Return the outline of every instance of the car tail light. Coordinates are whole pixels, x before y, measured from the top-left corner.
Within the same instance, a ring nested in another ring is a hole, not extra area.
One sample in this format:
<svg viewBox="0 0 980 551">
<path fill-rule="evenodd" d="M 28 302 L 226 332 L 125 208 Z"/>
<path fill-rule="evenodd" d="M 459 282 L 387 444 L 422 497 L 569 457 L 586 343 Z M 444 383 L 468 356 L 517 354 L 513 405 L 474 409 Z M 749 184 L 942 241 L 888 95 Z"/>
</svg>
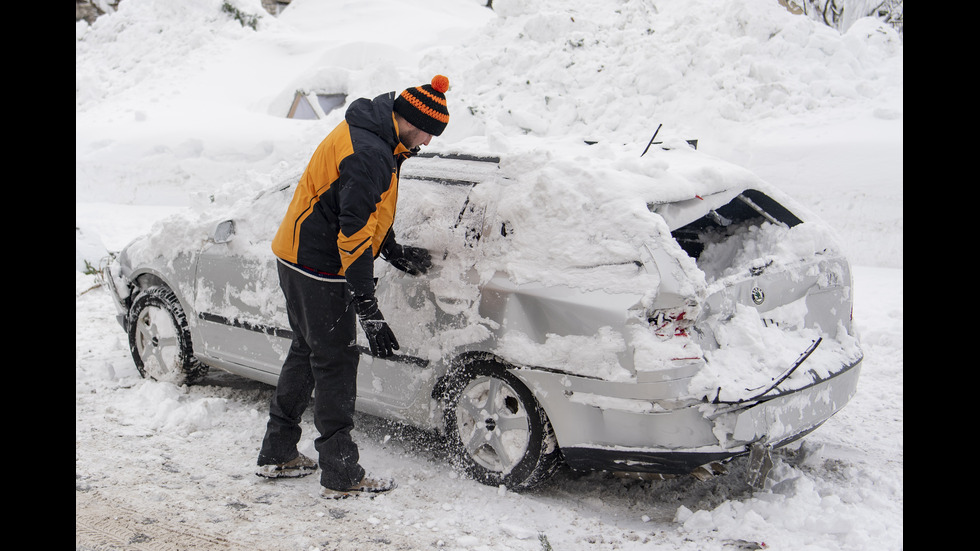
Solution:
<svg viewBox="0 0 980 551">
<path fill-rule="evenodd" d="M 674 354 L 670 356 L 670 361 L 675 364 L 703 360 L 700 347 L 690 338 L 693 325 L 697 315 L 697 307 L 679 307 L 654 310 L 647 319 L 655 335 L 662 341 L 672 341 Z"/>
<path fill-rule="evenodd" d="M 656 335 L 663 338 L 680 337 L 688 337 L 688 331 L 693 324 L 694 318 L 687 309 L 683 308 L 671 308 L 654 310 L 648 318 L 648 320 Z"/>
</svg>

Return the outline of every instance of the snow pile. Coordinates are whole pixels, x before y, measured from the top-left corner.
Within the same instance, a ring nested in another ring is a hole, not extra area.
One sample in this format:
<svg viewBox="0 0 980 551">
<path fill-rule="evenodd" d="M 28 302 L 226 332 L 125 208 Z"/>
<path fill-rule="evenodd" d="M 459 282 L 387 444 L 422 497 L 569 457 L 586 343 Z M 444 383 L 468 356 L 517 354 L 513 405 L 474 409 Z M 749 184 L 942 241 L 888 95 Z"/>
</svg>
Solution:
<svg viewBox="0 0 980 551">
<path fill-rule="evenodd" d="M 783 265 L 814 256 L 827 250 L 829 246 L 839 252 L 839 246 L 834 235 L 825 224 L 816 222 L 801 224 L 790 228 L 782 225 L 766 222 L 758 226 L 754 225 L 746 227 L 743 231 L 733 231 L 730 236 L 719 236 L 717 240 L 708 242 L 698 261 L 698 267 L 704 271 L 708 282 L 713 289 L 722 287 L 725 279 L 748 270 Z"/>
<path fill-rule="evenodd" d="M 725 320 L 711 319 L 707 323 L 718 343 L 718 348 L 703 351 L 706 363 L 690 381 L 689 391 L 692 396 L 727 401 L 743 400 L 763 393 L 785 373 L 805 359 L 802 367 L 792 372 L 777 388 L 781 392 L 807 386 L 825 379 L 862 358 L 863 354 L 856 337 L 840 326 L 834 334 L 824 334 L 803 324 L 806 307 L 804 299 L 761 314 L 755 308 L 736 304 L 734 316 Z"/>
<path fill-rule="evenodd" d="M 586 0 L 549 0 L 534 2 L 504 0 L 494 3 L 495 18 L 482 31 L 449 52 L 436 52 L 423 59 L 422 68 L 454 75 L 454 99 L 479 116 L 489 135 L 570 136 L 618 143 L 643 144 L 661 122 L 673 136 L 692 138 L 716 125 L 730 129 L 733 124 L 834 109 L 859 103 L 873 104 L 884 91 L 902 84 L 894 79 L 894 64 L 901 45 L 895 30 L 869 19 L 860 21 L 843 37 L 833 30 L 773 6 L 773 0 L 754 0 L 718 3 L 710 0 L 645 2 L 608 2 L 600 4 Z M 878 114 L 884 118 L 898 115 L 885 107 Z"/>
<path fill-rule="evenodd" d="M 505 272 L 516 284 L 530 282 L 574 286 L 589 290 L 603 288 L 615 292 L 641 292 L 641 288 L 655 289 L 656 276 L 646 282 L 637 280 L 635 264 L 644 245 L 669 246 L 677 258 L 686 258 L 670 237 L 663 219 L 649 210 L 646 203 L 692 192 L 701 183 L 668 171 L 669 159 L 652 157 L 642 164 L 602 145 L 571 144 L 566 141 L 505 155 L 501 164 L 502 177 L 491 183 L 474 188 L 471 198 L 481 204 L 493 205 L 492 219 L 500 222 L 505 238 L 491 240 L 485 256 L 493 262 L 504 262 L 477 267 L 482 273 Z M 592 281 L 588 281 L 590 267 L 629 266 L 625 274 L 610 280 L 609 270 L 600 270 Z"/>
</svg>

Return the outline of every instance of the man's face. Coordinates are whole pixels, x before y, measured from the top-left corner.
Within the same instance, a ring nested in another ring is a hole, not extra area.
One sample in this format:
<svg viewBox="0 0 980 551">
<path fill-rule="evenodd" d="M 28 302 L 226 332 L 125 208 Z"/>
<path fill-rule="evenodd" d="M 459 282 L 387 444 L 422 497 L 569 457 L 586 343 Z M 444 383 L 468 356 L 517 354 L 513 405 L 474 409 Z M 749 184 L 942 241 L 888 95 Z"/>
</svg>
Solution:
<svg viewBox="0 0 980 551">
<path fill-rule="evenodd" d="M 432 139 L 433 135 L 423 131 L 407 122 L 404 123 L 404 128 L 400 128 L 399 139 L 406 148 L 413 150 L 423 145 L 428 145 Z"/>
</svg>

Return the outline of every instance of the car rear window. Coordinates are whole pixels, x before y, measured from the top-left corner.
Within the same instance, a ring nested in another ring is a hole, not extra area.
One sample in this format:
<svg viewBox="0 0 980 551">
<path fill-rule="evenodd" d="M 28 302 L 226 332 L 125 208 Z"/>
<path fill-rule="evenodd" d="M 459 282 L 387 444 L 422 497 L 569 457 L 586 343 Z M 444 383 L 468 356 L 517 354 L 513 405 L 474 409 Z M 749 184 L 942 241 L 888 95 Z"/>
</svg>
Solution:
<svg viewBox="0 0 980 551">
<path fill-rule="evenodd" d="M 699 260 L 706 246 L 719 244 L 730 240 L 734 236 L 740 236 L 753 227 L 760 227 L 767 223 L 788 228 L 794 227 L 802 222 L 796 215 L 765 194 L 756 190 L 749 189 L 742 192 L 726 203 L 715 208 L 711 208 L 710 204 L 705 205 L 707 211 L 703 216 L 672 231 L 672 235 L 685 252 L 694 259 Z"/>
</svg>

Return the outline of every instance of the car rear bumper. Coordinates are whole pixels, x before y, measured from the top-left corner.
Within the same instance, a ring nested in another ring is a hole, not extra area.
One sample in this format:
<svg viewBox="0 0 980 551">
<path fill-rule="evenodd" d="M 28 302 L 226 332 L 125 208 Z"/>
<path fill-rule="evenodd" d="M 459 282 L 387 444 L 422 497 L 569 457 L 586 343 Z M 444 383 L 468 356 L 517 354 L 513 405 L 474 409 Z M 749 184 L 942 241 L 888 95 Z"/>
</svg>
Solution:
<svg viewBox="0 0 980 551">
<path fill-rule="evenodd" d="M 673 475 L 688 475 L 699 467 L 716 462 L 722 462 L 750 453 L 749 446 L 743 448 L 718 451 L 661 451 L 642 449 L 620 449 L 577 447 L 563 448 L 562 453 L 569 466 L 576 470 L 601 470 L 617 472 L 651 473 Z M 783 446 L 805 436 L 817 428 L 818 424 L 772 447 Z"/>
<path fill-rule="evenodd" d="M 603 397 L 596 396 L 597 383 L 563 375 L 556 384 L 539 375 L 520 369 L 516 374 L 525 378 L 545 409 L 553 425 L 566 462 L 574 469 L 675 474 L 686 474 L 703 465 L 748 454 L 753 444 L 761 444 L 775 448 L 791 442 L 813 431 L 843 407 L 855 394 L 861 366 L 861 359 L 843 367 L 833 375 L 803 388 L 742 404 L 690 403 L 671 408 L 668 402 L 637 398 L 645 385 L 623 383 L 602 385 Z M 611 395 L 617 388 L 624 391 L 624 398 Z"/>
</svg>

